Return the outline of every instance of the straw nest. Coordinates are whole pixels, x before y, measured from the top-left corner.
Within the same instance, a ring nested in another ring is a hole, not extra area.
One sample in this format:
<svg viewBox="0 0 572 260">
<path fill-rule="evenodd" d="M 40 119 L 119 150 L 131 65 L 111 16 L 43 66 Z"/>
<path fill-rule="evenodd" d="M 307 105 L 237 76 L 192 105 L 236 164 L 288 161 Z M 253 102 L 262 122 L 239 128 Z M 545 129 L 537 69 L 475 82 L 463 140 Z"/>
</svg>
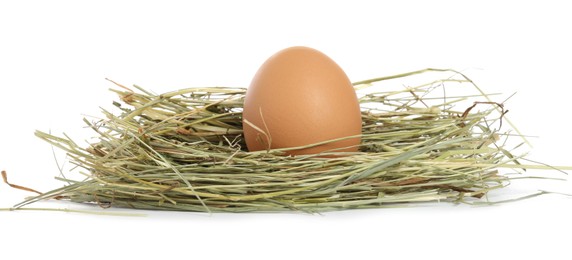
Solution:
<svg viewBox="0 0 572 260">
<path fill-rule="evenodd" d="M 64 150 L 83 178 L 79 181 L 62 174 L 56 178 L 64 182 L 65 186 L 23 201 L 17 208 L 44 199 L 59 199 L 110 207 L 121 207 L 141 209 L 217 212 L 237 212 L 297 210 L 311 212 L 356 208 L 373 208 L 423 202 L 465 202 L 486 201 L 488 191 L 505 187 L 509 180 L 498 168 L 524 168 L 508 146 L 509 130 L 500 130 L 509 125 L 505 121 L 503 104 L 494 102 L 464 75 L 452 70 L 428 69 L 354 83 L 362 109 L 363 133 L 359 152 L 326 158 L 317 155 L 283 156 L 284 149 L 248 152 L 243 139 L 241 111 L 246 89 L 217 87 L 184 89 L 157 95 L 136 86 L 129 88 L 121 86 L 112 90 L 120 96 L 120 102 L 113 102 L 118 112 L 101 111 L 106 119 L 98 121 L 83 120 L 96 134 L 96 140 L 85 146 L 79 145 L 65 135 L 59 137 L 39 131 L 35 135 Z M 442 77 L 413 86 L 404 86 L 394 80 L 415 77 L 422 74 Z M 452 96 L 454 88 L 460 93 L 478 93 Z"/>
</svg>

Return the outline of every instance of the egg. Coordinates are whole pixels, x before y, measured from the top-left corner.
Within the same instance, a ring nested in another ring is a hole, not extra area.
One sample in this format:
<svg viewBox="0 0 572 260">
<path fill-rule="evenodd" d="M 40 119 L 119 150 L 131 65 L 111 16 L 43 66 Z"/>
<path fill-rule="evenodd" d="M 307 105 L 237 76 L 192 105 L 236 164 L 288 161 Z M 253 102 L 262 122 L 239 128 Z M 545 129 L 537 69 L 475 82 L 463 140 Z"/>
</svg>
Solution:
<svg viewBox="0 0 572 260">
<path fill-rule="evenodd" d="M 360 135 L 362 126 L 360 105 L 354 89 L 348 77 L 338 64 L 320 51 L 308 47 L 296 46 L 279 51 L 264 62 L 256 73 L 246 92 L 243 110 L 243 131 L 248 151 L 254 151 L 284 148 L 294 148 L 326 142 L 318 145 L 285 151 L 287 155 L 316 154 L 326 152 L 356 152 L 361 141 Z M 328 141 L 341 138 L 346 139 L 329 142 Z"/>
</svg>

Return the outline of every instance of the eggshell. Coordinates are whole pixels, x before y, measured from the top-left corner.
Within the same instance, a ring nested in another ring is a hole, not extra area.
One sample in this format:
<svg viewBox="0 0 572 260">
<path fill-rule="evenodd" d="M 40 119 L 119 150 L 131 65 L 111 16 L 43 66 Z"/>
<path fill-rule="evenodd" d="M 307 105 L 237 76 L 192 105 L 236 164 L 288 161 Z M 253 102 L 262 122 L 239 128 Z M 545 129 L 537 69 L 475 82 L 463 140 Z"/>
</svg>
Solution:
<svg viewBox="0 0 572 260">
<path fill-rule="evenodd" d="M 306 47 L 292 47 L 283 50 L 273 55 L 259 68 L 246 92 L 243 114 L 243 127 L 245 140 L 249 151 L 254 151 L 281 148 L 289 148 L 308 145 L 335 139 L 353 136 L 358 136 L 313 147 L 287 151 L 288 155 L 313 154 L 324 152 L 354 152 L 358 150 L 362 125 L 360 107 L 355 91 L 350 81 L 344 72 L 334 61 L 324 54 L 314 49 Z"/>
</svg>

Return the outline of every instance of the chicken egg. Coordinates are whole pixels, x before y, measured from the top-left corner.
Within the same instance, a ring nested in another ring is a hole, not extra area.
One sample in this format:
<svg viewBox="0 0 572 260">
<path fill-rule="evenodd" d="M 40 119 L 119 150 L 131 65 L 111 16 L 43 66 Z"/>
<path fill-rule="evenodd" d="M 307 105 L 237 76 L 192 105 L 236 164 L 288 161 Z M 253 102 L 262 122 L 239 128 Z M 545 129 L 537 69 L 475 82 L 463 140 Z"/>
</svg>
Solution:
<svg viewBox="0 0 572 260">
<path fill-rule="evenodd" d="M 362 125 L 360 105 L 354 89 L 347 75 L 333 60 L 318 50 L 306 47 L 298 46 L 282 50 L 267 59 L 258 70 L 246 92 L 243 110 L 243 131 L 248 150 L 251 151 L 306 146 L 322 142 L 327 143 L 299 149 L 287 150 L 286 155 L 316 154 L 326 152 L 357 152 L 361 140 L 360 136 Z M 325 141 L 344 138 L 346 139 L 330 142 Z"/>
</svg>

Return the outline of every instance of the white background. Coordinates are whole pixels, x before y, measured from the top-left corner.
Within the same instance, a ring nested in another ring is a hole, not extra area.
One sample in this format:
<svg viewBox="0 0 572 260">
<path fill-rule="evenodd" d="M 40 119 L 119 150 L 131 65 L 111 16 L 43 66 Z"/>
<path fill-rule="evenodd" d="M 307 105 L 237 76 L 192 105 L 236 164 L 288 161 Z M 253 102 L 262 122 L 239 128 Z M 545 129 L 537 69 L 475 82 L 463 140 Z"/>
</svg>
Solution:
<svg viewBox="0 0 572 260">
<path fill-rule="evenodd" d="M 106 90 L 113 86 L 106 77 L 126 85 L 137 84 L 159 93 L 186 87 L 211 86 L 247 86 L 259 65 L 274 52 L 291 45 L 307 45 L 323 51 L 339 64 L 353 81 L 431 67 L 461 69 L 487 92 L 517 93 L 507 104 L 510 119 L 526 134 L 533 136 L 530 158 L 556 165 L 571 165 L 569 128 L 572 60 L 570 32 L 571 16 L 566 1 L 490 1 L 401 1 L 397 4 L 366 1 L 208 1 L 183 3 L 176 1 L 93 1 L 89 3 L 69 1 L 0 1 L 0 168 L 7 171 L 12 182 L 46 191 L 62 184 L 53 179 L 58 173 L 50 147 L 33 136 L 36 129 L 84 138 L 81 119 L 86 115 L 98 115 L 99 106 L 108 107 L 115 97 Z M 529 200 L 489 207 L 435 205 L 407 208 L 336 212 L 319 215 L 291 214 L 204 214 L 143 211 L 148 217 L 117 217 L 55 212 L 0 212 L 0 244 L 4 257 L 11 253 L 18 258 L 66 259 L 137 258 L 193 258 L 215 259 L 225 257 L 269 259 L 402 259 L 407 258 L 478 259 L 570 259 L 572 224 L 572 197 L 548 195 Z M 0 184 L 0 207 L 9 207 L 31 194 Z M 536 181 L 523 186 L 571 193 L 570 181 L 562 183 Z M 50 201 L 35 206 L 80 209 L 78 205 Z M 510 190 L 518 193 L 521 188 L 516 183 Z"/>
</svg>

